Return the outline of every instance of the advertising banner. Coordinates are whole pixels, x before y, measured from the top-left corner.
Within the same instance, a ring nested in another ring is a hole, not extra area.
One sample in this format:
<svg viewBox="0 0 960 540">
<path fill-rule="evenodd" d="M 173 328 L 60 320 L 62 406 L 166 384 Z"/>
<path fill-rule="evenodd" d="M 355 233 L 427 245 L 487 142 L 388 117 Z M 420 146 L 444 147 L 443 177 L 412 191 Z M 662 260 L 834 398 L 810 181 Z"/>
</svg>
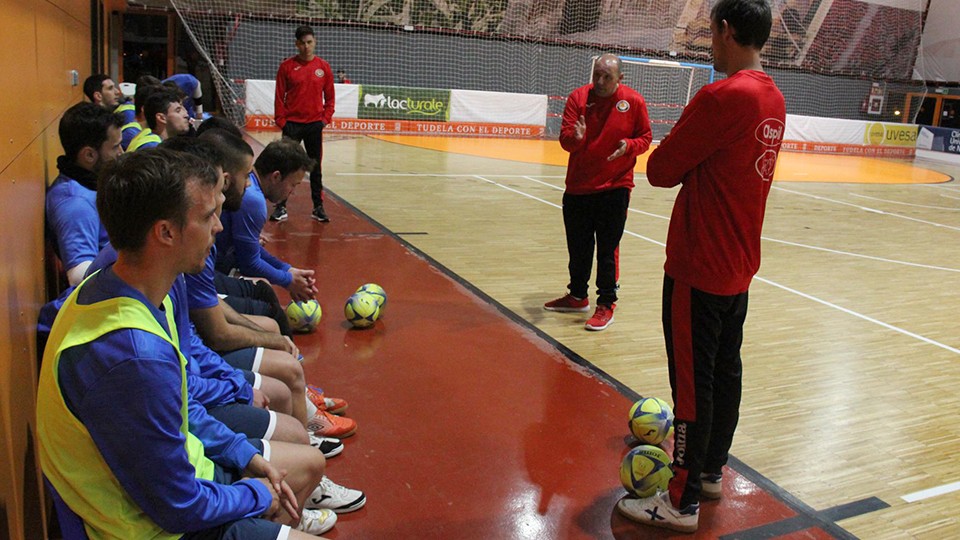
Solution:
<svg viewBox="0 0 960 540">
<path fill-rule="evenodd" d="M 922 126 L 917 141 L 917 148 L 921 149 L 954 154 L 960 154 L 960 129 L 943 128 L 927 126 Z"/>
<path fill-rule="evenodd" d="M 403 120 L 445 122 L 449 120 L 450 98 L 450 90 L 364 85 L 360 85 L 360 92 L 357 115 L 359 119 Z"/>
<path fill-rule="evenodd" d="M 471 122 L 540 125 L 545 125 L 548 112 L 549 99 L 546 95 L 477 91 L 456 89 L 451 91 L 450 121 Z"/>
<path fill-rule="evenodd" d="M 871 146 L 897 146 L 914 148 L 916 145 L 918 126 L 907 124 L 899 124 L 875 122 L 873 123 L 868 123 L 865 130 L 863 144 Z"/>
</svg>

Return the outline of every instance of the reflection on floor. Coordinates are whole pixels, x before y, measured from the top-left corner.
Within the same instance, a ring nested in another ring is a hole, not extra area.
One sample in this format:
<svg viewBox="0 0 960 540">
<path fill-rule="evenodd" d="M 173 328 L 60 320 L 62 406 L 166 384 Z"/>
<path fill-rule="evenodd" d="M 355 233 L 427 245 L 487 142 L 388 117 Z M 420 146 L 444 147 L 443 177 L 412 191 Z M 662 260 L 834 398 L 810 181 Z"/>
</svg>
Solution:
<svg viewBox="0 0 960 540">
<path fill-rule="evenodd" d="M 273 236 L 268 249 L 294 265 L 316 268 L 324 316 L 315 333 L 296 337 L 309 381 L 350 402 L 349 415 L 359 423 L 358 434 L 346 440 L 346 451 L 328 463 L 328 475 L 339 483 L 364 490 L 369 502 L 360 512 L 342 515 L 330 538 L 513 538 L 660 538 L 670 534 L 633 524 L 617 515 L 613 505 L 624 493 L 617 478 L 620 459 L 629 448 L 627 413 L 636 395 L 624 387 L 607 381 L 605 375 L 484 295 L 329 193 L 325 207 L 332 220 L 326 225 L 309 220 L 309 190 L 302 189 L 289 201 L 290 220 L 266 227 Z M 789 538 L 846 537 L 845 532 L 736 462 L 726 476 L 723 500 L 703 503 L 698 538 L 755 538 L 784 535 Z M 378 282 L 389 294 L 388 308 L 373 329 L 351 329 L 341 316 L 343 302 L 360 284 Z"/>
</svg>

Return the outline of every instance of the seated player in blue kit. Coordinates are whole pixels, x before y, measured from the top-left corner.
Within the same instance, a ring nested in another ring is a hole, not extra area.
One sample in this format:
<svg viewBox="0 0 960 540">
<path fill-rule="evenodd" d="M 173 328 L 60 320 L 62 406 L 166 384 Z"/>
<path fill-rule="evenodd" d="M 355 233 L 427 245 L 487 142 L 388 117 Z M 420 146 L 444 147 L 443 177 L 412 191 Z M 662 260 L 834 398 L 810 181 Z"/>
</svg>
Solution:
<svg viewBox="0 0 960 540">
<path fill-rule="evenodd" d="M 294 300 L 301 301 L 315 298 L 317 292 L 313 270 L 296 268 L 272 255 L 260 242 L 260 235 L 266 222 L 266 199 L 276 202 L 285 200 L 313 166 L 313 162 L 300 145 L 288 139 L 280 139 L 267 145 L 254 164 L 254 171 L 250 177 L 250 186 L 243 196 L 240 210 L 224 213 L 222 219 L 224 230 L 218 235 L 217 242 L 218 254 L 217 269 L 227 274 L 236 267 L 243 276 L 266 278 L 270 283 L 286 288 Z"/>
<path fill-rule="evenodd" d="M 120 145 L 122 121 L 120 117 L 93 103 L 80 103 L 67 110 L 61 119 L 59 127 L 59 138 L 65 154 L 57 159 L 57 166 L 60 173 L 49 188 L 45 201 L 46 224 L 55 240 L 55 247 L 66 271 L 68 282 L 72 285 L 79 283 L 91 261 L 108 241 L 106 231 L 101 225 L 96 208 L 96 175 L 103 165 L 117 158 L 122 152 Z"/>
<path fill-rule="evenodd" d="M 98 186 L 98 209 L 119 260 L 91 276 L 68 297 L 54 324 L 45 351 L 39 386 L 37 424 L 41 462 L 48 481 L 93 538 L 307 538 L 286 524 L 316 534 L 329 529 L 336 516 L 325 510 L 299 510 L 305 501 L 316 493 L 324 468 L 323 455 L 309 446 L 274 443 L 270 463 L 242 436 L 231 432 L 188 397 L 184 357 L 173 302 L 168 293 L 180 274 L 199 268 L 220 226 L 216 214 L 221 181 L 212 167 L 189 155 L 150 150 L 122 158 L 104 174 Z"/>
</svg>

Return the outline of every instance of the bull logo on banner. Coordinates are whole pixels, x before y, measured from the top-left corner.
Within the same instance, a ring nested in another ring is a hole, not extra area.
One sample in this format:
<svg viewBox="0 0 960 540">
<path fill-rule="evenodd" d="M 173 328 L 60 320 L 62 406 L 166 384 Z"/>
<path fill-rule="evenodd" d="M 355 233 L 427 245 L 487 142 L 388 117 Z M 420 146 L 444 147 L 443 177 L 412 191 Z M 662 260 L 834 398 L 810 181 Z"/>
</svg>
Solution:
<svg viewBox="0 0 960 540">
<path fill-rule="evenodd" d="M 364 107 L 374 106 L 375 107 L 382 108 L 386 103 L 387 97 L 383 94 L 372 95 L 366 94 L 368 95 L 364 95 Z"/>
</svg>

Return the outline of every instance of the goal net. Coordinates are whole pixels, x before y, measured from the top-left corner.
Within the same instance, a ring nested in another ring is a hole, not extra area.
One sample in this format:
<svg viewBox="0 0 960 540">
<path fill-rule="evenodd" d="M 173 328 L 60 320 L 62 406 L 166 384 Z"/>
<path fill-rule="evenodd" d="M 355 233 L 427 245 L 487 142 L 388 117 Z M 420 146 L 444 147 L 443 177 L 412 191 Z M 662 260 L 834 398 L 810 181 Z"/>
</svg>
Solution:
<svg viewBox="0 0 960 540">
<path fill-rule="evenodd" d="M 708 80 L 704 66 L 711 65 L 709 17 L 713 0 L 171 0 L 189 35 L 211 68 L 223 110 L 240 125 L 252 115 L 248 81 L 266 81 L 267 94 L 280 61 L 295 54 L 294 30 L 305 23 L 314 27 L 318 54 L 354 84 L 338 89 L 337 114 L 348 113 L 374 127 L 392 126 L 396 117 L 383 109 L 391 103 L 423 103 L 446 111 L 442 117 L 422 115 L 417 121 L 451 122 L 459 107 L 469 106 L 468 119 L 500 119 L 541 114 L 547 136 L 557 133 L 564 100 L 571 90 L 590 81 L 586 69 L 595 55 L 611 52 L 626 57 L 671 61 L 678 64 L 631 63 L 627 81 L 644 93 L 661 134 L 676 118 L 689 97 Z M 928 0 L 770 0 L 774 16 L 772 33 L 762 55 L 764 66 L 786 96 L 788 113 L 823 117 L 899 122 L 906 102 L 927 91 L 924 82 L 911 79 L 916 67 L 924 62 L 919 48 Z M 866 108 L 874 83 L 879 83 L 883 93 L 880 107 Z M 529 96 L 542 96 L 535 107 Z"/>
<path fill-rule="evenodd" d="M 646 103 L 653 133 L 654 140 L 661 140 L 670 130 L 677 121 L 684 108 L 700 88 L 714 81 L 715 75 L 714 68 L 710 65 L 622 56 L 623 83 L 636 90 L 643 96 Z"/>
</svg>

